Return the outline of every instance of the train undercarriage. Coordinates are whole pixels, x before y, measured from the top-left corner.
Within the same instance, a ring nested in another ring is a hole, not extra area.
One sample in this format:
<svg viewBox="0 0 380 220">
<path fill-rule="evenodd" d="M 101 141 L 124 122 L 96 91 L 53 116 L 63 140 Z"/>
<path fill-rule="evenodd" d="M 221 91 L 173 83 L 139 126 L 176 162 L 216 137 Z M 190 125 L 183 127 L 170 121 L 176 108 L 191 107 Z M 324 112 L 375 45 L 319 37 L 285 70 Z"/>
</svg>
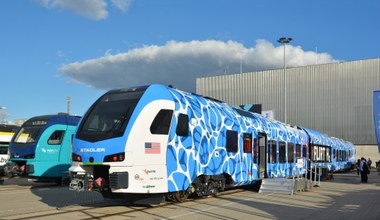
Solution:
<svg viewBox="0 0 380 220">
<path fill-rule="evenodd" d="M 95 166 L 94 169 L 93 175 L 88 175 L 83 172 L 70 172 L 71 181 L 69 186 L 71 190 L 82 191 L 96 191 L 101 192 L 104 198 L 121 199 L 131 202 L 138 200 L 156 196 L 163 197 L 165 200 L 175 202 L 183 202 L 190 198 L 195 198 L 213 196 L 232 186 L 233 182 L 232 178 L 228 174 L 212 175 L 213 176 L 206 175 L 202 175 L 196 178 L 189 187 L 185 190 L 173 192 L 169 192 L 164 194 L 149 194 L 115 193 L 111 191 L 111 188 L 127 188 L 128 186 L 128 175 L 127 173 L 114 173 L 109 175 L 109 166 Z"/>
<path fill-rule="evenodd" d="M 181 202 L 186 201 L 188 197 L 204 197 L 217 195 L 218 192 L 221 192 L 228 188 L 232 182 L 232 180 L 228 175 L 224 175 L 223 174 L 219 175 L 215 175 L 211 176 L 203 175 L 199 176 L 190 186 L 187 190 L 170 193 L 168 193 L 167 198 L 168 200 L 177 202 Z"/>
<path fill-rule="evenodd" d="M 5 164 L 4 169 L 4 176 L 11 178 L 15 176 L 25 176 L 26 174 L 26 161 L 19 161 L 15 162 L 11 161 L 9 161 Z"/>
</svg>

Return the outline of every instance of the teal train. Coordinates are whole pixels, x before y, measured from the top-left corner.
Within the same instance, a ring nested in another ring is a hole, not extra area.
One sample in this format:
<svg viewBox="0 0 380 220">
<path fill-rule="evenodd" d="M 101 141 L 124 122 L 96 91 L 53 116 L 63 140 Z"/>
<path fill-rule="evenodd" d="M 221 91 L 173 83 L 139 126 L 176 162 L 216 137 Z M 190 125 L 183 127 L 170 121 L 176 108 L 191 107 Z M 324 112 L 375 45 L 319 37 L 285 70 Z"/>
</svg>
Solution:
<svg viewBox="0 0 380 220">
<path fill-rule="evenodd" d="M 67 172 L 71 164 L 72 144 L 72 138 L 78 124 L 80 117 L 63 114 L 57 114 L 55 115 L 44 115 L 31 118 L 24 123 L 13 137 L 9 145 L 9 152 L 10 158 L 4 169 L 7 176 L 11 177 L 16 175 L 21 176 L 26 176 L 29 178 L 39 180 L 60 180 L 64 172 Z"/>
</svg>

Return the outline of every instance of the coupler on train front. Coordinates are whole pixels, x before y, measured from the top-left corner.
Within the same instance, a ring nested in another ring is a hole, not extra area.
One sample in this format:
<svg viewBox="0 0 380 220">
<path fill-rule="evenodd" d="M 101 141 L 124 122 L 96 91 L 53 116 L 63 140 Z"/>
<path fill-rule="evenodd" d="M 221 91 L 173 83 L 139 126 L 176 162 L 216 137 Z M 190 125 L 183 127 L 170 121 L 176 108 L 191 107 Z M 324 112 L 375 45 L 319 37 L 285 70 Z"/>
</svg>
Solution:
<svg viewBox="0 0 380 220">
<path fill-rule="evenodd" d="M 4 169 L 4 176 L 11 178 L 17 176 L 22 176 L 26 174 L 26 167 L 25 162 L 18 162 L 18 163 L 11 161 L 9 161 L 5 164 Z"/>
<path fill-rule="evenodd" d="M 75 165 L 69 168 L 69 189 L 76 191 L 97 191 L 101 193 L 104 197 L 108 198 L 112 194 L 108 182 L 108 172 L 109 166 L 100 166 L 96 168 L 90 168 L 96 170 L 97 176 L 94 176 L 94 171 L 85 170 L 80 166 Z"/>
<path fill-rule="evenodd" d="M 74 172 L 70 171 L 69 176 L 70 174 L 70 181 L 69 188 L 70 190 L 81 191 L 90 191 L 109 192 L 110 190 L 104 178 L 100 177 L 96 178 L 96 179 L 91 175 L 85 172 Z"/>
</svg>

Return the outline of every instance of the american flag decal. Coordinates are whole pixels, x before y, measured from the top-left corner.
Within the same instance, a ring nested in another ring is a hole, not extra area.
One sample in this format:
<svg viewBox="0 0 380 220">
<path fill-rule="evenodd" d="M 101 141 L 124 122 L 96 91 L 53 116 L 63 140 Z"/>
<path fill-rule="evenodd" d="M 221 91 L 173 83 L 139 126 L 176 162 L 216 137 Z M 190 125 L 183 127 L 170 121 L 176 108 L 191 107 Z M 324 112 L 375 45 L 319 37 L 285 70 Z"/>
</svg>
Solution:
<svg viewBox="0 0 380 220">
<path fill-rule="evenodd" d="M 160 154 L 160 143 L 154 142 L 147 142 L 149 143 L 145 143 L 145 154 Z"/>
</svg>

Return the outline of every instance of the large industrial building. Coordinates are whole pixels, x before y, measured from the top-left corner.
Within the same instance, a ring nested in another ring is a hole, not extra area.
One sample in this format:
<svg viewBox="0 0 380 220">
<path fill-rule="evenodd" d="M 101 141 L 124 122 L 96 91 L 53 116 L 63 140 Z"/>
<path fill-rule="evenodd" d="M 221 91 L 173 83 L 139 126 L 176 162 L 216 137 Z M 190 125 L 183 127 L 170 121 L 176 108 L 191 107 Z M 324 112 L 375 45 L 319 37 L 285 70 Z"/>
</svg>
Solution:
<svg viewBox="0 0 380 220">
<path fill-rule="evenodd" d="M 380 89 L 380 58 L 373 59 L 314 65 L 292 68 L 280 69 L 198 78 L 196 82 L 196 92 L 202 95 L 212 97 L 226 102 L 232 105 L 255 104 L 262 104 L 262 110 L 275 119 L 293 125 L 300 125 L 324 132 L 329 135 L 348 140 L 356 145 L 358 155 L 368 157 L 376 161 L 380 159 L 375 137 L 373 113 L 373 92 Z"/>
</svg>

